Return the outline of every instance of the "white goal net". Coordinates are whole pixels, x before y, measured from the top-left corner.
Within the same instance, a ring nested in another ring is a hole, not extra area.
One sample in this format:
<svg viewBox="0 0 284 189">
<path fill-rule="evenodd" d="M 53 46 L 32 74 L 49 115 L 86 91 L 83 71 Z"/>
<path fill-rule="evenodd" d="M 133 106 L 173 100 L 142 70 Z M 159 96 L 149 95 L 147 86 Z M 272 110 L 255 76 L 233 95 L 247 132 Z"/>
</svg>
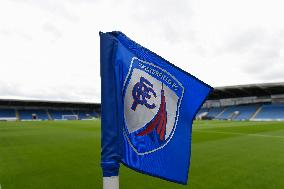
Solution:
<svg viewBox="0 0 284 189">
<path fill-rule="evenodd" d="M 62 115 L 62 119 L 65 120 L 78 120 L 78 115 Z"/>
</svg>

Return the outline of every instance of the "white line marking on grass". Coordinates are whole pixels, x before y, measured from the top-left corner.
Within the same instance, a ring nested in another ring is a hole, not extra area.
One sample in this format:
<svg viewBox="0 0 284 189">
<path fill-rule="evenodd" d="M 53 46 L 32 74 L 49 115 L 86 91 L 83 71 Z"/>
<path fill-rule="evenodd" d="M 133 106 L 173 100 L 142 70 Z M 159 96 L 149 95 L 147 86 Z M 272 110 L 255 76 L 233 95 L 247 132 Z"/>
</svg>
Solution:
<svg viewBox="0 0 284 189">
<path fill-rule="evenodd" d="M 229 132 L 213 131 L 207 131 L 195 130 L 192 132 L 197 132 L 212 133 L 227 134 L 239 135 L 248 136 L 264 137 L 271 138 L 284 138 L 284 136 L 271 135 L 257 134 L 249 134 L 245 133 Z"/>
</svg>

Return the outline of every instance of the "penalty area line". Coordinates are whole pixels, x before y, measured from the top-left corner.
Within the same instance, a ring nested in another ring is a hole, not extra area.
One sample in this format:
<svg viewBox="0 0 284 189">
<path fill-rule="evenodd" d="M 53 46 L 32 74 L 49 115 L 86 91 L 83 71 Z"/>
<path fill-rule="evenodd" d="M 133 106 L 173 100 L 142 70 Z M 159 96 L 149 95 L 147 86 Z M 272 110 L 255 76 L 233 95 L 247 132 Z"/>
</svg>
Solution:
<svg viewBox="0 0 284 189">
<path fill-rule="evenodd" d="M 274 138 L 283 138 L 284 140 L 284 136 L 271 135 L 257 134 L 249 134 L 245 133 L 231 132 L 214 131 L 213 131 L 195 130 L 192 132 L 199 132 L 210 133 L 225 134 L 239 135 L 246 136 L 252 136 L 259 137 Z"/>
</svg>

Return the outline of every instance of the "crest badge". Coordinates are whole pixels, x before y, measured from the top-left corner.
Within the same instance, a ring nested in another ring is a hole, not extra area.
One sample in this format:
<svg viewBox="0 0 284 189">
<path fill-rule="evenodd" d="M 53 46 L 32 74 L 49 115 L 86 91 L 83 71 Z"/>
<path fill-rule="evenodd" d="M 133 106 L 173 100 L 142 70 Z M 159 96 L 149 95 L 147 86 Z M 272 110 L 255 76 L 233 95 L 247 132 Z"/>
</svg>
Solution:
<svg viewBox="0 0 284 189">
<path fill-rule="evenodd" d="M 143 155 L 151 153 L 161 149 L 168 144 L 174 135 L 178 121 L 179 111 L 180 106 L 184 92 L 184 88 L 177 78 L 173 76 L 165 70 L 154 64 L 140 60 L 135 57 L 131 60 L 131 64 L 124 82 L 123 88 L 124 124 L 124 135 L 132 148 L 138 155 Z"/>
</svg>

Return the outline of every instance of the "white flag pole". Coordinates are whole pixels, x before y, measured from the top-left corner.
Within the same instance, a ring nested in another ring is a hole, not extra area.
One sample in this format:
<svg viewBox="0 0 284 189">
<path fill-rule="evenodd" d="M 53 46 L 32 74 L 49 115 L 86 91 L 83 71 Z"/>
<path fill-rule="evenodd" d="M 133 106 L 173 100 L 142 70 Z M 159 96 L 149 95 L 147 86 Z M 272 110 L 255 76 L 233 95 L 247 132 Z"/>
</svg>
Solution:
<svg viewBox="0 0 284 189">
<path fill-rule="evenodd" d="M 103 177 L 103 189 L 119 189 L 119 176 L 112 176 L 110 177 Z"/>
</svg>

